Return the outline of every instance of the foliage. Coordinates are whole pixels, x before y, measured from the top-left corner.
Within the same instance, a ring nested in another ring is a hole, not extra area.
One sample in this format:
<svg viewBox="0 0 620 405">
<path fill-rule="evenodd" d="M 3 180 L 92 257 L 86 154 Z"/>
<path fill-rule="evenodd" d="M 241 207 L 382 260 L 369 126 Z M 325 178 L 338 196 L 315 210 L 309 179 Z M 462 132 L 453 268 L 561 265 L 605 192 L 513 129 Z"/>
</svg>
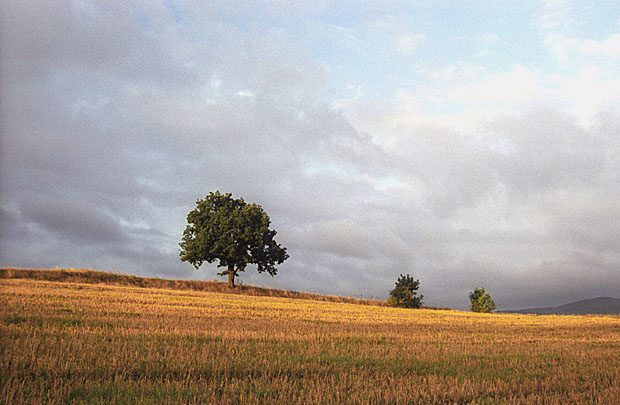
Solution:
<svg viewBox="0 0 620 405">
<path fill-rule="evenodd" d="M 395 283 L 395 287 L 389 294 L 388 304 L 392 306 L 407 308 L 420 308 L 422 304 L 423 295 L 417 296 L 417 291 L 419 287 L 419 280 L 415 280 L 410 276 L 401 274 Z"/>
<path fill-rule="evenodd" d="M 277 274 L 276 264 L 281 264 L 289 257 L 285 248 L 279 245 L 274 239 L 277 231 L 269 229 L 270 219 L 260 205 L 246 203 L 242 198 L 233 199 L 231 193 L 221 194 L 217 191 L 212 192 L 203 199 L 196 202 L 196 208 L 189 213 L 187 217 L 188 224 L 184 232 L 180 247 L 180 260 L 191 263 L 197 270 L 203 262 L 212 263 L 218 260 L 218 266 L 227 268 L 218 275 L 228 275 L 229 287 L 234 287 L 234 277 L 244 270 L 248 264 L 256 264 L 259 273 L 266 272 L 272 276 Z"/>
<path fill-rule="evenodd" d="M 492 311 L 497 308 L 490 295 L 486 293 L 484 287 L 473 289 L 475 290 L 469 294 L 470 303 L 470 307 L 471 311 L 476 312 L 480 312 L 487 313 Z"/>
</svg>

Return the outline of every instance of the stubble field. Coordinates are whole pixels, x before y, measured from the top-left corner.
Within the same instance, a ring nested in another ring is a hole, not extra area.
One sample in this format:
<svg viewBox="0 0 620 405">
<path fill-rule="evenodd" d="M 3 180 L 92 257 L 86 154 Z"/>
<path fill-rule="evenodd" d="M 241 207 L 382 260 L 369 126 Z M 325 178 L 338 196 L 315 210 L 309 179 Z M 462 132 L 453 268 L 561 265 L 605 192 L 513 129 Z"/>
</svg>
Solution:
<svg viewBox="0 0 620 405">
<path fill-rule="evenodd" d="M 408 310 L 378 306 L 273 297 L 255 297 L 218 293 L 20 279 L 0 279 L 0 403 L 221 403 L 459 403 L 546 403 L 620 403 L 620 319 L 616 316 L 597 317 L 482 314 L 441 310 Z"/>
</svg>

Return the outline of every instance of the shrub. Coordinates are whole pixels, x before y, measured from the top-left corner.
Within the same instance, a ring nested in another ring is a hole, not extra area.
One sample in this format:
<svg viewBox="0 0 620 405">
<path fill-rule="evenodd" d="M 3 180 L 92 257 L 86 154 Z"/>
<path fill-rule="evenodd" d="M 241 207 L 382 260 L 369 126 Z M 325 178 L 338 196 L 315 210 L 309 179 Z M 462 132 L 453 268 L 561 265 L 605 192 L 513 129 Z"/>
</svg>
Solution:
<svg viewBox="0 0 620 405">
<path fill-rule="evenodd" d="M 486 293 L 484 287 L 473 289 L 475 290 L 469 294 L 470 303 L 470 307 L 471 311 L 476 312 L 482 312 L 487 313 L 492 311 L 497 308 L 494 302 L 488 293 Z"/>
<path fill-rule="evenodd" d="M 395 284 L 395 287 L 389 294 L 388 304 L 395 307 L 412 308 L 420 308 L 422 304 L 423 295 L 417 295 L 417 291 L 419 287 L 419 280 L 415 280 L 410 276 L 401 274 Z"/>
</svg>

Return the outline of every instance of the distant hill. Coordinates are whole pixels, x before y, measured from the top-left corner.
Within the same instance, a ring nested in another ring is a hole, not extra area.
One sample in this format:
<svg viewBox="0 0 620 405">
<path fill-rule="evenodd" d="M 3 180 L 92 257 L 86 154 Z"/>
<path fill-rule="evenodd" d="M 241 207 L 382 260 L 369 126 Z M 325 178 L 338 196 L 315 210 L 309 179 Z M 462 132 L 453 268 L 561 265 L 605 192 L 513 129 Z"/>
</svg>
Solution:
<svg viewBox="0 0 620 405">
<path fill-rule="evenodd" d="M 606 314 L 620 314 L 620 299 L 605 297 L 600 297 L 598 298 L 586 299 L 563 305 L 557 307 L 537 308 L 503 311 L 507 313 L 536 314 L 543 315 L 547 314 L 570 315 Z"/>
</svg>

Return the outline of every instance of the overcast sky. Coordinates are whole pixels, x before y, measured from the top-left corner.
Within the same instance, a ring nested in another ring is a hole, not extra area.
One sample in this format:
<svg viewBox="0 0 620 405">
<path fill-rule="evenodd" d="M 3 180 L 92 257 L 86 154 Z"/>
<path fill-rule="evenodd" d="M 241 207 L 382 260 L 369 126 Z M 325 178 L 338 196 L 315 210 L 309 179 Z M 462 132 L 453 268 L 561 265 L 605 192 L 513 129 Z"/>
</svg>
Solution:
<svg viewBox="0 0 620 405">
<path fill-rule="evenodd" d="M 558 305 L 595 296 L 620 297 L 620 2 L 610 1 L 303 1 L 34 1 L 0 0 L 1 66 L 0 266 L 88 268 L 164 278 L 216 279 L 217 268 L 206 265 L 199 270 L 178 260 L 178 246 L 189 210 L 210 191 L 220 190 L 262 205 L 290 256 L 274 279 L 248 268 L 240 280 L 247 284 L 342 295 L 385 298 L 401 272 L 419 279 L 425 304 L 463 309 L 468 307 L 467 292 L 484 285 L 500 309 Z"/>
</svg>

